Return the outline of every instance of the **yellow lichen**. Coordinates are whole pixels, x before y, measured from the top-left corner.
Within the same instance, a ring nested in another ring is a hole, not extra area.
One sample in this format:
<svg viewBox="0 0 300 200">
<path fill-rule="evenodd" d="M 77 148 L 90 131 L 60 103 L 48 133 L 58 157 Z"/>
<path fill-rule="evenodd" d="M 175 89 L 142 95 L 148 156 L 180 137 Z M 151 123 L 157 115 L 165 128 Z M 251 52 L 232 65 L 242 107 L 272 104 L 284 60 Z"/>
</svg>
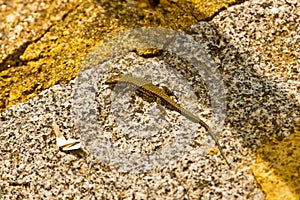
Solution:
<svg viewBox="0 0 300 200">
<path fill-rule="evenodd" d="M 300 120 L 294 125 L 294 134 L 287 137 L 282 141 L 278 142 L 274 141 L 264 145 L 257 151 L 257 157 L 256 162 L 251 168 L 256 179 L 258 184 L 259 184 L 266 195 L 266 200 L 282 200 L 280 199 L 291 200 L 300 199 L 300 147 L 300 133 L 299 129 L 300 125 Z"/>
</svg>

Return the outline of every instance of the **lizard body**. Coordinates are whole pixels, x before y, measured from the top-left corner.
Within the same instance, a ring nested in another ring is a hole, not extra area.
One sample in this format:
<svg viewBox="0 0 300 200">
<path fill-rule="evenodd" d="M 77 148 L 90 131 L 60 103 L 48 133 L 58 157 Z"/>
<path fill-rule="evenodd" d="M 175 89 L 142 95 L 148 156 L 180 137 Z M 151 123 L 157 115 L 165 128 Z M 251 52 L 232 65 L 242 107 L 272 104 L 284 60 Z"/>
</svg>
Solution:
<svg viewBox="0 0 300 200">
<path fill-rule="evenodd" d="M 200 124 L 206 129 L 217 145 L 222 156 L 229 167 L 231 168 L 230 164 L 226 158 L 217 139 L 211 131 L 208 125 L 202 120 L 198 117 L 182 107 L 168 96 L 164 91 L 149 81 L 145 79 L 139 77 L 135 77 L 131 75 L 121 75 L 117 77 L 109 79 L 105 82 L 105 84 L 110 85 L 117 85 L 115 84 L 128 85 L 134 87 L 137 91 L 142 93 L 156 98 L 163 102 L 170 107 L 170 109 L 174 110 L 180 113 L 187 118 L 192 121 Z"/>
</svg>

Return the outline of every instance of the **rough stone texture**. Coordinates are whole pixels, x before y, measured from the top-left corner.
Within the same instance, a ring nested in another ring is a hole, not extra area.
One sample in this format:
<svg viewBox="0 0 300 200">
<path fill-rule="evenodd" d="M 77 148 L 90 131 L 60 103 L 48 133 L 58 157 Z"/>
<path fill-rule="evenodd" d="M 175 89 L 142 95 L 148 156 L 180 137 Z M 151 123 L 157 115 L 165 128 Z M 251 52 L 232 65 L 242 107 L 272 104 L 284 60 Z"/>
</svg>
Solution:
<svg viewBox="0 0 300 200">
<path fill-rule="evenodd" d="M 299 1 L 277 1 L 248 1 L 240 5 L 230 7 L 229 9 L 216 15 L 210 23 L 198 23 L 185 30 L 205 46 L 217 64 L 228 90 L 227 119 L 219 140 L 225 147 L 226 155 L 234 166 L 234 170 L 228 170 L 223 161 L 212 153 L 199 155 L 192 152 L 184 156 L 169 167 L 146 174 L 133 174 L 120 173 L 99 162 L 92 152 L 61 152 L 55 145 L 55 138 L 51 125 L 54 117 L 66 138 L 78 138 L 80 134 L 75 127 L 71 114 L 72 103 L 70 94 L 71 84 L 52 87 L 26 103 L 11 107 L 0 115 L 0 129 L 1 148 L 0 171 L 0 196 L 4 199 L 49 199 L 53 198 L 66 199 L 102 199 L 130 198 L 145 199 L 184 199 L 263 199 L 265 195 L 258 189 L 249 167 L 255 160 L 255 153 L 257 149 L 257 163 L 251 167 L 268 199 L 275 199 L 275 196 L 290 199 L 297 199 L 298 185 L 297 181 L 299 162 L 296 158 L 299 153 L 299 130 L 291 135 L 295 117 L 299 115 L 299 25 Z M 128 11 L 122 3 L 112 6 L 108 3 L 95 8 L 91 2 L 83 2 L 75 11 L 66 16 L 63 22 L 51 28 L 42 39 L 29 46 L 22 58 L 27 65 L 11 68 L 1 72 L 1 92 L 7 95 L 1 98 L 3 108 L 16 102 L 21 98 L 33 96 L 37 92 L 62 80 L 68 80 L 76 75 L 83 55 L 91 49 L 95 40 L 103 38 L 96 33 L 109 27 L 98 28 L 94 33 L 87 32 L 91 26 L 84 28 L 85 22 L 79 19 L 90 19 L 86 15 L 96 14 L 88 24 L 97 24 L 97 17 L 110 8 L 112 12 L 117 10 L 127 16 Z M 117 18 L 111 24 L 111 33 L 125 30 L 126 18 Z M 276 184 L 283 185 L 286 193 L 278 189 L 282 196 L 271 194 L 269 188 L 274 188 Z M 19 79 L 24 79 L 22 93 L 12 89 Z M 158 57 L 171 65 L 179 61 L 173 57 L 164 56 Z M 60 27 L 78 27 L 80 37 Z M 201 134 L 200 146 L 207 146 L 208 139 Z M 119 62 L 127 67 L 135 63 L 126 62 L 121 58 Z M 50 80 L 41 87 L 36 81 Z M 266 171 L 270 171 L 272 180 L 266 178 Z M 139 61 L 136 56 L 134 61 L 146 64 L 149 60 Z M 161 6 L 153 12 L 170 8 Z M 263 144 L 271 138 L 276 142 Z M 185 27 L 172 22 L 171 26 Z M 88 7 L 99 12 L 88 12 Z M 194 17 L 186 17 L 194 23 Z M 149 20 L 156 17 L 149 14 Z M 68 41 L 75 41 L 70 47 Z M 106 22 L 111 16 L 104 17 Z M 12 101 L 8 100 L 11 92 Z M 128 5 L 135 5 L 134 1 Z M 278 156 L 281 162 L 277 163 Z M 33 89 L 28 86 L 35 85 Z M 89 43 L 84 40 L 93 41 Z"/>
<path fill-rule="evenodd" d="M 186 27 L 197 22 L 197 20 L 208 18 L 221 9 L 234 2 L 223 0 L 222 3 L 206 1 L 199 4 L 189 0 L 188 4 L 180 5 L 184 2 L 163 1 L 154 9 L 148 6 L 139 6 L 146 1 L 134 1 L 104 0 L 102 1 L 90 0 L 85 1 L 70 1 L 63 2 L 59 1 L 49 2 L 41 1 L 33 3 L 11 2 L 0 2 L 2 10 L 0 18 L 8 23 L 1 23 L 0 31 L 1 45 L 0 74 L 0 111 L 12 105 L 26 100 L 36 95 L 41 91 L 59 82 L 65 83 L 75 77 L 79 70 L 82 62 L 91 49 L 101 42 L 107 36 L 132 28 L 140 27 L 159 26 L 169 28 L 176 30 L 182 30 Z M 193 14 L 192 11 L 198 11 Z M 191 7 L 195 7 L 190 11 Z M 185 9 L 186 6 L 190 7 Z"/>
<path fill-rule="evenodd" d="M 300 161 L 296 158 L 299 153 L 299 132 L 294 131 L 294 135 L 284 138 L 288 135 L 293 132 L 293 127 L 296 118 L 300 116 L 300 30 L 300 1 L 248 1 L 243 4 L 229 8 L 226 12 L 222 12 L 212 20 L 220 32 L 238 52 L 242 61 L 241 65 L 246 65 L 254 71 L 251 73 L 258 77 L 266 83 L 261 85 L 252 75 L 245 75 L 245 73 L 231 67 L 225 72 L 231 75 L 233 79 L 228 87 L 231 94 L 234 91 L 243 98 L 234 104 L 229 103 L 229 109 L 228 119 L 238 129 L 247 144 L 258 135 L 264 134 L 276 138 L 260 147 L 257 152 L 257 162 L 252 168 L 253 172 L 266 195 L 266 199 L 299 199 L 299 173 Z M 235 80 L 243 77 L 244 81 L 250 80 L 239 86 Z M 245 111 L 242 118 L 237 118 L 241 108 Z M 255 143 L 259 146 L 260 141 L 255 139 Z M 244 101 L 247 97 L 251 101 Z M 246 94 L 247 88 L 250 89 Z"/>
<path fill-rule="evenodd" d="M 20 65 L 19 57 L 21 54 L 29 44 L 42 37 L 45 32 L 51 27 L 61 20 L 78 5 L 79 1 L 51 1 L 51 2 L 42 0 L 38 1 L 23 1 L 14 0 L 10 1 L 0 1 L 1 8 L 0 17 L 1 24 L 0 25 L 0 37 L 1 41 L 0 52 L 0 63 L 4 63 L 0 67 L 0 71 L 8 67 L 12 67 Z"/>
<path fill-rule="evenodd" d="M 100 163 L 94 151 L 68 153 L 60 151 L 55 145 L 55 137 L 51 125 L 54 118 L 66 138 L 83 138 L 87 136 L 76 129 L 71 112 L 72 107 L 71 84 L 54 86 L 25 103 L 10 107 L 1 116 L 1 124 L 3 135 L 1 132 L 2 147 L 3 167 L 0 172 L 4 178 L 0 185 L 5 199 L 12 198 L 62 198 L 89 199 L 93 197 L 97 198 L 114 199 L 118 198 L 159 199 L 262 199 L 263 195 L 257 187 L 249 167 L 255 158 L 250 148 L 243 149 L 241 141 L 235 140 L 231 129 L 226 126 L 221 134 L 220 141 L 228 158 L 234 167 L 233 171 L 229 170 L 223 159 L 212 149 L 212 140 L 205 133 L 201 127 L 197 128 L 192 122 L 191 126 L 197 130 L 195 143 L 188 153 L 175 160 L 167 166 L 145 173 L 122 173 L 113 168 L 107 163 Z M 115 69 L 121 68 L 130 69 L 134 67 L 151 65 L 156 66 L 168 65 L 170 67 L 177 65 L 184 69 L 188 69 L 185 63 L 169 55 L 164 54 L 157 58 L 144 59 L 131 53 L 125 56 L 106 63 L 110 68 Z M 208 23 L 202 23 L 190 29 L 193 33 L 200 32 L 194 35 L 208 48 L 210 44 L 217 45 L 217 41 L 212 40 L 220 37 L 214 34 L 208 41 L 205 36 L 210 33 L 217 33 Z M 100 107 L 99 123 L 113 134 L 116 141 L 125 140 L 124 135 L 115 132 L 113 121 L 109 123 L 109 118 L 104 115 L 106 110 Z M 176 129 L 181 118 L 178 114 L 166 111 L 171 128 L 166 127 L 167 131 L 160 136 L 164 142 L 172 134 L 168 130 Z M 151 147 L 153 143 L 143 141 L 140 143 L 126 139 L 128 152 L 135 146 L 140 147 Z M 109 99 L 109 92 L 99 91 L 99 103 L 108 106 Z M 132 103 L 133 108 L 146 109 L 156 103 L 148 104 L 137 100 L 136 104 Z M 189 99 L 185 98 L 185 103 L 189 104 Z M 205 94 L 200 94 L 201 98 L 205 98 Z M 13 162 L 9 158 L 14 158 L 17 162 Z M 210 114 L 204 112 L 204 117 Z M 202 30 L 206 34 L 200 34 Z M 183 120 L 184 124 L 188 120 Z"/>
<path fill-rule="evenodd" d="M 267 194 L 266 199 L 289 199 L 291 200 L 300 198 L 299 160 L 300 152 L 299 146 L 300 140 L 300 134 L 299 130 L 300 124 L 299 120 L 295 127 L 294 134 L 286 138 L 282 141 L 272 141 L 262 146 L 257 152 L 257 156 L 256 163 L 252 166 L 252 170 L 255 176 L 257 181 L 262 187 L 266 194 Z"/>
<path fill-rule="evenodd" d="M 177 5 L 180 9 L 193 16 L 198 20 L 205 20 L 210 19 L 213 15 L 217 13 L 221 10 L 226 9 L 231 5 L 237 4 L 242 2 L 245 0 L 178 0 L 174 1 L 169 1 Z"/>
</svg>

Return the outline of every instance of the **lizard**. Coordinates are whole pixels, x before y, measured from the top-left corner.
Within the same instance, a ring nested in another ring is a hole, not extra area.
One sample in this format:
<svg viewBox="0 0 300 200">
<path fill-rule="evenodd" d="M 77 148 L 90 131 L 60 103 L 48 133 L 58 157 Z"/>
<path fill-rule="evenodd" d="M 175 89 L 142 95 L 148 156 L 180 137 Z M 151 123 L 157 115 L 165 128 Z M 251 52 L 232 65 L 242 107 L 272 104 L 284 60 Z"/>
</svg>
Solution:
<svg viewBox="0 0 300 200">
<path fill-rule="evenodd" d="M 231 166 L 224 153 L 223 152 L 220 144 L 208 125 L 202 120 L 198 117 L 182 107 L 177 103 L 173 100 L 170 97 L 166 92 L 155 85 L 152 82 L 140 77 L 136 77 L 129 74 L 121 74 L 116 77 L 112 77 L 106 80 L 105 83 L 107 85 L 114 86 L 118 84 L 123 85 L 127 85 L 132 87 L 138 92 L 142 94 L 144 94 L 150 97 L 154 97 L 157 101 L 160 104 L 168 106 L 171 110 L 174 110 L 184 116 L 188 119 L 194 122 L 198 123 L 204 127 L 209 134 L 213 139 L 218 147 L 219 150 L 221 155 L 225 161 L 227 165 L 231 168 Z"/>
</svg>

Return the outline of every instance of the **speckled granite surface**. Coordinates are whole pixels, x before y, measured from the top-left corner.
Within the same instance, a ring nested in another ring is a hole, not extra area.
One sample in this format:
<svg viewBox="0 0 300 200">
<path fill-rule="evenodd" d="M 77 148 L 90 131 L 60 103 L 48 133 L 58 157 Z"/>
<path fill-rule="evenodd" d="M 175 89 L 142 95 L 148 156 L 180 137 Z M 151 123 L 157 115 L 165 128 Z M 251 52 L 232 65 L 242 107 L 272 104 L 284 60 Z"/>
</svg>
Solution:
<svg viewBox="0 0 300 200">
<path fill-rule="evenodd" d="M 244 85 L 238 86 L 234 79 L 228 87 L 233 91 L 240 95 L 242 99 L 234 104 L 229 103 L 229 112 L 233 114 L 228 116 L 229 121 L 238 128 L 236 129 L 247 144 L 259 135 L 264 136 L 267 142 L 271 136 L 272 140 L 261 146 L 260 142 L 265 141 L 255 139 L 253 145 L 258 146 L 256 163 L 252 167 L 253 174 L 263 190 L 266 194 L 266 199 L 299 199 L 299 186 L 298 179 L 300 162 L 296 158 L 300 151 L 299 144 L 299 132 L 293 130 L 293 127 L 299 115 L 300 107 L 300 56 L 299 52 L 300 48 L 300 29 L 298 25 L 300 22 L 300 1 L 249 1 L 243 4 L 229 8 L 227 12 L 221 13 L 211 21 L 217 26 L 220 34 L 227 38 L 231 45 L 239 52 L 242 59 L 241 65 L 247 65 L 247 69 L 252 69 L 252 75 L 247 75 L 229 67 L 233 77 L 244 77 Z M 237 118 L 240 109 L 234 111 L 236 107 L 243 108 L 243 118 Z M 253 79 L 253 75 L 260 77 L 260 80 L 264 80 L 262 85 L 257 80 Z M 230 120 L 231 116 L 235 120 Z M 292 133 L 293 135 L 285 137 Z"/>
<path fill-rule="evenodd" d="M 126 1 L 110 0 L 54 1 L 45 1 L 41 0 L 34 3 L 27 3 L 23 1 L 0 1 L 1 6 L 0 19 L 6 23 L 1 23 L 0 28 L 0 48 L 1 52 L 0 67 L 0 111 L 19 102 L 23 102 L 36 95 L 40 92 L 58 83 L 66 83 L 75 77 L 82 65 L 82 62 L 91 50 L 105 38 L 116 33 L 126 30 L 139 27 L 163 27 L 170 28 L 174 30 L 181 30 L 195 23 L 199 20 L 209 18 L 221 9 L 235 2 L 234 0 L 210 1 L 212 0 L 198 2 L 190 1 L 163 1 L 154 9 L 146 5 L 148 0 L 130 0 Z"/>
<path fill-rule="evenodd" d="M 227 156 L 234 166 L 234 170 L 229 170 L 220 157 L 206 152 L 200 155 L 192 151 L 165 168 L 141 174 L 120 173 L 99 162 L 92 152 L 62 152 L 55 146 L 55 136 L 51 125 L 54 117 L 65 136 L 69 138 L 78 138 L 80 134 L 74 125 L 71 113 L 72 103 L 71 92 L 72 84 L 54 86 L 25 103 L 14 106 L 1 113 L 0 129 L 1 145 L 1 165 L 0 196 L 4 199 L 51 199 L 56 198 L 69 199 L 115 199 L 119 198 L 154 199 L 260 199 L 268 198 L 273 200 L 272 196 L 264 195 L 257 185 L 250 169 L 255 160 L 255 151 L 271 138 L 281 140 L 291 135 L 294 119 L 299 115 L 299 39 L 300 31 L 298 26 L 300 13 L 298 1 L 248 1 L 240 5 L 233 6 L 217 15 L 208 23 L 202 22 L 187 28 L 186 33 L 192 35 L 196 41 L 200 42 L 211 55 L 217 66 L 227 88 L 227 117 L 220 138 Z M 143 59 L 132 53 L 126 56 L 110 62 L 111 67 L 121 65 L 125 67 L 142 64 L 170 65 L 183 64 L 172 56 L 164 54 L 156 58 Z M 210 139 L 199 126 L 199 145 L 193 148 L 211 148 Z M 296 186 L 287 179 L 280 179 L 293 191 Z M 297 200 L 297 193 L 290 192 L 283 197 Z M 209 104 L 200 102 L 200 107 L 209 107 Z M 178 116 L 167 113 L 176 120 Z M 272 166 L 272 159 L 267 162 Z M 199 96 L 205 100 L 205 96 Z"/>
</svg>

